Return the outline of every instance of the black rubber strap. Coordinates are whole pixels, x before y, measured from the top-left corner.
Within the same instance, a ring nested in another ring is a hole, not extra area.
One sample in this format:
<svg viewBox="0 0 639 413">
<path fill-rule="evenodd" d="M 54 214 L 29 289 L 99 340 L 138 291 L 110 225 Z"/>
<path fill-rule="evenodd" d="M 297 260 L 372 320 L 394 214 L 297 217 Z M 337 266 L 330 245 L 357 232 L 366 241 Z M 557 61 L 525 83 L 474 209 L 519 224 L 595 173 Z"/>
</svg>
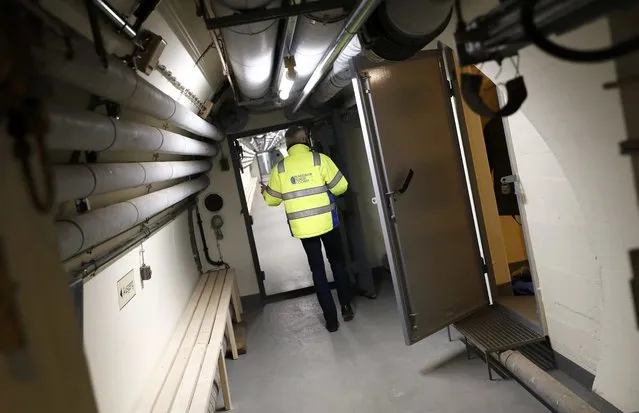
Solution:
<svg viewBox="0 0 639 413">
<path fill-rule="evenodd" d="M 480 95 L 480 90 L 484 76 L 464 73 L 461 80 L 462 86 L 462 94 L 464 99 L 470 108 L 475 112 L 480 115 L 488 117 L 505 117 L 513 114 L 518 111 L 528 96 L 526 87 L 522 76 L 517 76 L 506 83 L 506 87 L 508 95 L 508 101 L 501 109 L 495 112 L 490 109 L 482 99 Z"/>
</svg>

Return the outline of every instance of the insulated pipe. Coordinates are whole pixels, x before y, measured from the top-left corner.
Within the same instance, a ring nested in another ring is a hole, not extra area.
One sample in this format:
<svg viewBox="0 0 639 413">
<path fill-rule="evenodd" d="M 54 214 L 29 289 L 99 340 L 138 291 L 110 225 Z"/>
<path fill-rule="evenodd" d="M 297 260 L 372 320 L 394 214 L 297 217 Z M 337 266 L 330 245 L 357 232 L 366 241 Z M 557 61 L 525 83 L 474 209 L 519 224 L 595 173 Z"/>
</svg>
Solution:
<svg viewBox="0 0 639 413">
<path fill-rule="evenodd" d="M 272 83 L 273 89 L 277 91 L 281 82 L 282 78 L 286 71 L 284 63 L 284 58 L 291 55 L 291 49 L 296 29 L 298 16 L 289 16 L 284 23 L 283 34 L 279 52 L 277 56 L 278 60 Z M 301 0 L 289 1 L 289 4 L 299 4 Z"/>
<path fill-rule="evenodd" d="M 267 94 L 272 80 L 278 30 L 278 20 L 270 20 L 252 23 L 221 29 L 225 48 L 229 59 L 229 63 L 233 70 L 238 88 L 244 98 L 251 99 L 258 99 L 263 97 Z M 239 12 L 261 8 L 280 7 L 282 0 L 217 0 L 211 2 L 212 9 L 217 17 L 227 16 Z"/>
<path fill-rule="evenodd" d="M 336 60 L 329 74 L 319 85 L 316 90 L 311 96 L 311 104 L 316 107 L 321 105 L 334 97 L 337 93 L 350 84 L 351 80 L 355 75 L 352 64 L 352 60 L 361 53 L 361 46 L 358 37 L 354 36 L 352 39 Z"/>
<path fill-rule="evenodd" d="M 416 53 L 443 32 L 450 20 L 453 0 L 387 0 L 382 4 L 364 27 L 364 34 L 370 26 L 377 30 L 369 35 L 374 38 L 370 43 L 365 45 L 367 49 L 367 54 L 372 55 L 377 59 L 404 60 Z M 330 72 L 317 88 L 311 97 L 311 104 L 316 107 L 320 106 L 332 98 L 345 87 L 349 84 L 354 76 L 352 60 L 361 53 L 362 48 L 358 38 L 354 37 L 336 60 Z"/>
<path fill-rule="evenodd" d="M 66 219 L 60 220 L 55 223 L 58 239 L 59 252 L 63 261 L 89 248 L 101 243 L 142 222 L 154 215 L 181 201 L 191 195 L 206 188 L 209 184 L 209 179 L 205 176 L 123 202 L 104 207 L 85 214 Z"/>
<path fill-rule="evenodd" d="M 54 79 L 68 83 L 98 96 L 150 115 L 158 119 L 170 122 L 185 130 L 201 136 L 219 141 L 224 140 L 224 134 L 213 125 L 209 123 L 142 78 L 124 63 L 113 56 L 108 56 L 108 67 L 104 68 L 88 40 L 78 39 L 73 45 L 73 59 L 66 58 L 64 50 L 60 50 L 50 47 L 43 52 L 45 59 L 42 65 L 44 73 Z"/>
<path fill-rule="evenodd" d="M 301 16 L 297 19 L 297 23 L 290 54 L 295 56 L 297 77 L 294 82 L 291 94 L 294 95 L 298 94 L 304 86 L 315 69 L 332 41 L 339 32 L 342 27 L 344 18 L 337 20 L 342 14 L 342 10 L 324 12 L 321 17 L 335 20 L 331 23 L 324 23 L 318 20 L 321 18 L 314 15 Z"/>
<path fill-rule="evenodd" d="M 77 199 L 108 192 L 174 179 L 206 172 L 211 169 L 211 161 L 197 161 L 142 162 L 64 165 L 54 166 L 53 170 L 56 187 L 56 201 L 61 202 L 73 199 Z"/>
<path fill-rule="evenodd" d="M 46 148 L 57 150 L 112 151 L 140 151 L 188 155 L 215 156 L 218 151 L 216 146 L 171 132 L 146 125 L 117 120 L 113 118 L 87 111 L 78 111 L 56 108 L 49 111 L 49 131 L 46 136 Z"/>
<path fill-rule="evenodd" d="M 509 350 L 499 354 L 499 359 L 504 366 L 520 380 L 527 387 L 558 413 L 598 413 L 598 411 L 589 404 L 537 366 L 519 352 Z"/>
<path fill-rule="evenodd" d="M 317 85 L 332 67 L 333 64 L 342 51 L 349 43 L 371 14 L 381 2 L 381 0 L 361 0 L 353 11 L 349 16 L 343 28 L 328 48 L 307 82 L 293 108 L 291 113 L 296 113 L 306 101 Z"/>
</svg>

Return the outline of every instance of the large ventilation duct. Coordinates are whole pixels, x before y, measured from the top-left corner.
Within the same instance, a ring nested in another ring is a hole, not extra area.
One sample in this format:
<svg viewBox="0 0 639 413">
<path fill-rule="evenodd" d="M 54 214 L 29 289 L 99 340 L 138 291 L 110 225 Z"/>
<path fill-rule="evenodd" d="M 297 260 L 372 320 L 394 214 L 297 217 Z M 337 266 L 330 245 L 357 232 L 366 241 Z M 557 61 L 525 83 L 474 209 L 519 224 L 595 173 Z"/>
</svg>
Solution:
<svg viewBox="0 0 639 413">
<path fill-rule="evenodd" d="M 294 97 L 304 86 L 324 55 L 331 42 L 338 34 L 343 25 L 343 19 L 339 19 L 343 13 L 342 9 L 334 11 L 329 11 L 312 15 L 300 16 L 297 20 L 296 27 L 290 54 L 295 56 L 297 77 L 291 93 Z"/>
<path fill-rule="evenodd" d="M 65 49 L 57 49 L 53 47 L 47 47 L 43 53 L 45 58 L 42 64 L 45 74 L 55 79 L 75 86 L 93 94 L 154 117 L 158 119 L 172 123 L 183 129 L 203 137 L 220 141 L 224 139 L 224 134 L 213 125 L 209 123 L 142 78 L 124 63 L 113 56 L 108 57 L 108 67 L 104 67 L 90 42 L 83 39 L 76 39 L 73 44 L 73 59 L 68 59 Z"/>
<path fill-rule="evenodd" d="M 59 250 L 62 260 L 67 259 L 89 248 L 99 244 L 127 230 L 179 202 L 191 195 L 206 188 L 209 184 L 209 178 L 202 177 L 193 180 L 123 202 L 114 204 L 79 216 L 58 221 L 55 223 L 57 233 Z"/>
<path fill-rule="evenodd" d="M 205 172 L 211 169 L 211 161 L 197 161 L 144 162 L 90 164 L 62 165 L 54 166 L 53 170 L 56 187 L 56 202 L 61 202 L 73 199 L 83 198 L 99 194 L 189 176 Z"/>
<path fill-rule="evenodd" d="M 441 34 L 450 22 L 453 0 L 386 0 L 375 11 L 364 25 L 359 39 L 355 37 L 342 52 L 335 62 L 330 72 L 320 84 L 311 97 L 311 105 L 319 106 L 331 99 L 340 91 L 349 84 L 354 75 L 352 71 L 352 59 L 361 53 L 362 48 L 377 59 L 396 60 L 404 60 L 410 58 Z"/>
<path fill-rule="evenodd" d="M 236 81 L 237 86 L 242 96 L 248 99 L 258 99 L 263 97 L 267 94 L 272 80 L 278 30 L 278 20 L 265 21 L 230 27 L 221 29 L 225 47 Z M 227 16 L 240 12 L 260 8 L 272 8 L 281 6 L 282 0 L 214 0 L 211 5 L 217 17 Z"/>
<path fill-rule="evenodd" d="M 178 154 L 185 155 L 215 156 L 218 151 L 217 146 L 180 135 L 172 132 L 145 125 L 122 121 L 92 112 L 86 111 L 74 111 L 65 109 L 55 108 L 49 112 L 49 131 L 46 137 L 46 147 L 55 150 L 114 151 L 136 151 Z"/>
</svg>

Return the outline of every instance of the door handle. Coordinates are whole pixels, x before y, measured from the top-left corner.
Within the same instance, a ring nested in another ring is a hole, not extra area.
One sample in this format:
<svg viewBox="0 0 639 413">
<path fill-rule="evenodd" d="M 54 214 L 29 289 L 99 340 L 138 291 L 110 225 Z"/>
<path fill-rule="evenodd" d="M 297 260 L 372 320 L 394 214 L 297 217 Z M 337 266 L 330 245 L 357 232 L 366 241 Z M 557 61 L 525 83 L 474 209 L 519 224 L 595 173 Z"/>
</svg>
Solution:
<svg viewBox="0 0 639 413">
<path fill-rule="evenodd" d="M 405 193 L 408 188 L 409 187 L 414 175 L 414 171 L 410 168 L 409 171 L 402 185 L 399 189 L 390 192 L 386 195 L 396 200 L 398 196 L 404 193 Z"/>
</svg>

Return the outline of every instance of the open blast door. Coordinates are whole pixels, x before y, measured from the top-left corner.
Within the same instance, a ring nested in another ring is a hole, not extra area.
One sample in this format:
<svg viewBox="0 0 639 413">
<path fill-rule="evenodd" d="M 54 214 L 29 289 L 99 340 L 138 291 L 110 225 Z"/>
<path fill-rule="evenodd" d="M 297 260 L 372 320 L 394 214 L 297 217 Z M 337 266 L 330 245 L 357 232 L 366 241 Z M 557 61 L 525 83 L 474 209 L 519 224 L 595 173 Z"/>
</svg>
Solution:
<svg viewBox="0 0 639 413">
<path fill-rule="evenodd" d="M 407 345 L 412 344 L 488 305 L 484 266 L 471 204 L 467 174 L 454 114 L 451 82 L 455 82 L 451 51 L 440 46 L 440 50 L 424 51 L 409 60 L 398 62 L 385 62 L 376 66 L 364 61 L 357 62 L 357 76 L 353 82 L 375 193 L 375 200 L 379 213 Z"/>
</svg>

